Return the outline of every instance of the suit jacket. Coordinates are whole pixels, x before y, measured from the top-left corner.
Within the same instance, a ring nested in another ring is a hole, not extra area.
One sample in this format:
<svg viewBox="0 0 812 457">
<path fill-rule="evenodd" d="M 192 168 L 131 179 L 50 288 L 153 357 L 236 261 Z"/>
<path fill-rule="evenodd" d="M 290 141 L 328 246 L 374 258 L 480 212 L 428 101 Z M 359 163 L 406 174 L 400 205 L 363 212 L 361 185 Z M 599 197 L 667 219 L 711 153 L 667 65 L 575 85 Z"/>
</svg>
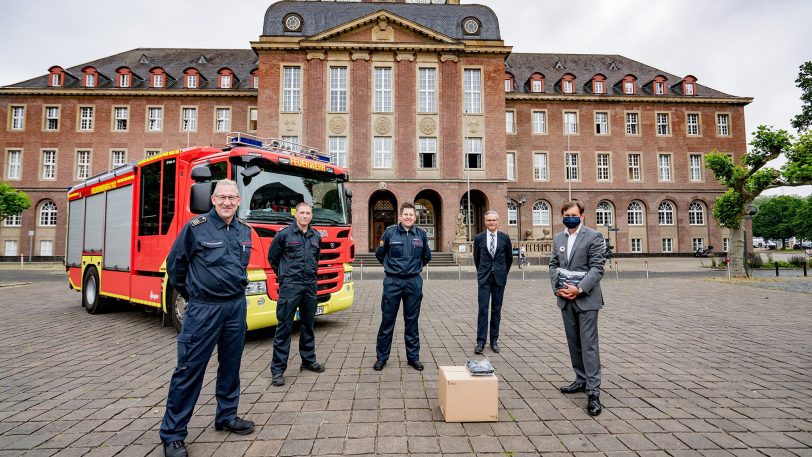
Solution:
<svg viewBox="0 0 812 457">
<path fill-rule="evenodd" d="M 479 284 L 485 284 L 489 279 L 489 275 L 493 273 L 497 284 L 503 287 L 506 283 L 507 275 L 513 262 L 512 245 L 509 236 L 505 233 L 497 231 L 497 244 L 494 256 L 491 255 L 488 249 L 488 230 L 476 235 L 473 242 L 473 249 L 474 263 L 477 269 L 477 278 Z"/>
<path fill-rule="evenodd" d="M 567 245 L 568 237 L 567 230 L 557 233 L 553 239 L 553 245 L 549 265 L 552 289 L 555 294 L 559 273 L 557 269 L 561 268 L 573 271 L 586 272 L 586 274 L 577 286 L 584 291 L 575 300 L 577 307 L 584 311 L 601 309 L 604 303 L 600 285 L 600 281 L 604 274 L 605 254 L 605 248 L 602 234 L 581 224 L 570 257 L 568 261 Z M 562 310 L 566 304 L 566 300 L 557 296 L 557 304 Z"/>
</svg>

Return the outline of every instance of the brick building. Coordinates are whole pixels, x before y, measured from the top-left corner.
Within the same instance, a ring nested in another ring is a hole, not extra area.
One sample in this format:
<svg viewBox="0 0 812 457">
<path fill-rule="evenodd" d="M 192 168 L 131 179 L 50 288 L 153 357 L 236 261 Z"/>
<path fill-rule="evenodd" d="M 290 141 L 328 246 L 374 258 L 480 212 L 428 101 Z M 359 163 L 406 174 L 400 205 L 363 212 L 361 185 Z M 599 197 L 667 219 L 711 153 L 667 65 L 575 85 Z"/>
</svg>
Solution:
<svg viewBox="0 0 812 457">
<path fill-rule="evenodd" d="M 331 155 L 337 164 L 349 167 L 352 176 L 354 237 L 360 253 L 372 249 L 384 228 L 396 220 L 396 207 L 405 200 L 418 203 L 418 224 L 428 230 L 434 250 L 460 252 L 468 233 L 482 230 L 482 216 L 487 209 L 497 209 L 513 239 L 522 239 L 531 253 L 543 253 L 557 224 L 560 206 L 570 195 L 586 203 L 589 223 L 601 227 L 620 253 L 690 252 L 698 245 L 724 247 L 727 235 L 710 216 L 710 209 L 721 188 L 705 168 L 703 155 L 715 149 L 738 156 L 746 151 L 744 108 L 752 99 L 732 96 L 698 84 L 695 76 L 677 76 L 617 55 L 516 54 L 501 40 L 497 16 L 487 6 L 432 2 L 341 2 L 287 1 L 271 4 L 265 15 L 262 33 L 249 49 L 136 49 L 69 68 L 53 66 L 42 76 L 0 89 L 0 145 L 3 179 L 31 196 L 32 208 L 0 225 L 0 255 L 60 256 L 64 251 L 66 188 L 81 179 L 159 151 L 199 144 L 222 145 L 227 132 L 239 131 L 311 145 Z"/>
</svg>

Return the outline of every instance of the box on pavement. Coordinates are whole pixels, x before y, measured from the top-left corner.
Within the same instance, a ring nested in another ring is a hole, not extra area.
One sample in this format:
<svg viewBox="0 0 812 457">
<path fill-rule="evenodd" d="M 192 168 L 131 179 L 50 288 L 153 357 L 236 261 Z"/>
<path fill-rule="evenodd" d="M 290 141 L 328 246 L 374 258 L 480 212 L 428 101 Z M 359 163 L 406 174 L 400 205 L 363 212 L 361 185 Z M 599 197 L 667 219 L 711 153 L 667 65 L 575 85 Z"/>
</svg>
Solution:
<svg viewBox="0 0 812 457">
<path fill-rule="evenodd" d="M 498 420 L 498 379 L 495 374 L 484 376 L 472 376 L 465 366 L 440 366 L 439 371 L 439 403 L 446 422 L 489 422 Z"/>
</svg>

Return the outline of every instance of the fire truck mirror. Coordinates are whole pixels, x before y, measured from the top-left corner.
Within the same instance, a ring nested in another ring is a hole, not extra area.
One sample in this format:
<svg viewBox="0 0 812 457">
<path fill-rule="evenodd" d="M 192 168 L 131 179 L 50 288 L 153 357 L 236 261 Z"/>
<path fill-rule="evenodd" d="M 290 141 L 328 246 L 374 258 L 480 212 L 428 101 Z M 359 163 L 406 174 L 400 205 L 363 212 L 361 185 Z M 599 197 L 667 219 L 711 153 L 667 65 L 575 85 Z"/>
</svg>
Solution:
<svg viewBox="0 0 812 457">
<path fill-rule="evenodd" d="M 199 182 L 191 185 L 190 204 L 190 211 L 195 214 L 202 214 L 210 211 L 212 207 L 211 196 L 213 192 L 216 182 Z M 193 176 L 196 169 L 192 169 Z"/>
<path fill-rule="evenodd" d="M 211 180 L 212 175 L 210 170 L 208 166 L 204 165 L 200 165 L 193 168 L 191 172 L 191 178 L 196 182 L 205 182 Z"/>
<path fill-rule="evenodd" d="M 249 167 L 242 170 L 240 174 L 243 176 L 243 184 L 247 186 L 252 180 L 252 178 L 260 174 L 262 170 L 259 166 L 254 165 Z"/>
</svg>

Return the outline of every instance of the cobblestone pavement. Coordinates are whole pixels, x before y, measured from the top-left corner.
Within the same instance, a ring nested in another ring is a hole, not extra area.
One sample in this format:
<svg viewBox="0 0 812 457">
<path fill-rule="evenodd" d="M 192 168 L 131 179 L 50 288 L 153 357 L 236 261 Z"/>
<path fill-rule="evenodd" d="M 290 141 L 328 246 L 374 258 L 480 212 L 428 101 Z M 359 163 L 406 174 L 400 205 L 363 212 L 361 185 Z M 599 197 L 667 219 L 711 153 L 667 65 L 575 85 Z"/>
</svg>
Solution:
<svg viewBox="0 0 812 457">
<path fill-rule="evenodd" d="M 257 432 L 244 437 L 213 430 L 215 363 L 211 364 L 189 435 L 191 455 L 477 455 L 744 455 L 812 455 L 812 304 L 807 294 L 781 290 L 767 290 L 700 277 L 615 280 L 609 275 L 603 282 L 608 305 L 601 313 L 601 345 L 604 381 L 602 399 L 606 409 L 597 419 L 586 415 L 584 395 L 564 396 L 556 388 L 572 380 L 561 319 L 545 280 L 509 282 L 504 305 L 500 354 L 486 353 L 501 377 L 499 421 L 494 423 L 444 423 L 437 403 L 438 365 L 462 365 L 473 350 L 476 309 L 474 281 L 427 281 L 421 319 L 422 374 L 406 365 L 400 320 L 392 358 L 382 373 L 373 371 L 374 337 L 379 321 L 380 280 L 357 283 L 357 304 L 346 312 L 317 319 L 317 355 L 328 369 L 323 373 L 298 372 L 298 355 L 291 358 L 286 387 L 271 387 L 267 369 L 272 349 L 271 331 L 251 334 L 243 355 L 240 414 L 257 422 Z M 0 288 L 0 456 L 129 456 L 162 455 L 157 431 L 175 358 L 175 330 L 161 327 L 158 315 L 135 307 L 93 317 L 81 309 L 79 293 L 69 291 L 65 279 Z"/>
</svg>

